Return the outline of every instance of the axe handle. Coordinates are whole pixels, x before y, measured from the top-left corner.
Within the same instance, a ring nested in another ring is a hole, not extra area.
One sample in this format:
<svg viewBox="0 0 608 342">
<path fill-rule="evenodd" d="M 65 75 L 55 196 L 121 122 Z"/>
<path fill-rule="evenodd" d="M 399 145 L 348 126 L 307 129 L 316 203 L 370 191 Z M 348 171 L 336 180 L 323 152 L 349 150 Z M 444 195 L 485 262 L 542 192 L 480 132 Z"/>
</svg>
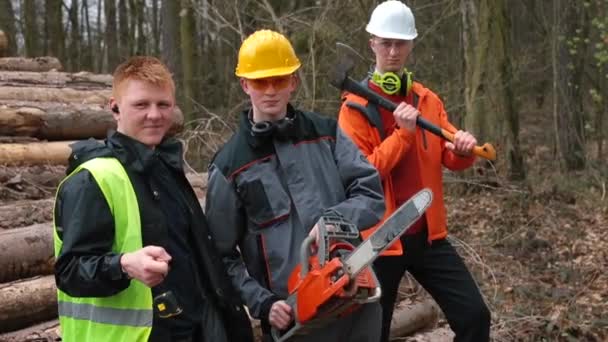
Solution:
<svg viewBox="0 0 608 342">
<path fill-rule="evenodd" d="M 397 108 L 397 104 L 385 98 L 366 87 L 347 76 L 342 84 L 342 89 L 363 97 L 369 101 L 392 112 Z M 450 142 L 454 142 L 454 134 L 435 125 L 422 117 L 418 116 L 416 123 L 418 126 Z M 483 146 L 475 146 L 473 149 L 473 154 L 488 160 L 496 160 L 496 152 L 493 146 L 486 142 Z"/>
</svg>

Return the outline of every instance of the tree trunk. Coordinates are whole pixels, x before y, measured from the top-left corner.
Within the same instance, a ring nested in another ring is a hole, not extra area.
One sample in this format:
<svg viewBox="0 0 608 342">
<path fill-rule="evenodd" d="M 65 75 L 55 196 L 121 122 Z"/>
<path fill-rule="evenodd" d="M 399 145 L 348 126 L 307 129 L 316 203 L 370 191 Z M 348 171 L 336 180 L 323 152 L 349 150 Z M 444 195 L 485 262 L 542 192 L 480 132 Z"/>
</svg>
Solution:
<svg viewBox="0 0 608 342">
<path fill-rule="evenodd" d="M 59 142 L 34 143 L 18 144 L 0 144 L 0 160 L 3 164 L 16 165 L 38 165 L 42 164 L 61 165 L 67 165 L 68 158 L 71 152 L 69 145 L 75 142 L 73 141 L 63 141 Z"/>
<path fill-rule="evenodd" d="M 515 102 L 514 89 L 515 76 L 513 75 L 511 43 L 510 38 L 511 28 L 504 1 L 476 0 L 462 0 L 461 5 L 463 24 L 464 68 L 465 127 L 477 137 L 478 141 L 495 140 L 500 139 L 499 144 L 507 146 L 507 152 L 509 163 L 509 178 L 517 180 L 524 180 L 525 176 L 524 163 L 519 141 L 519 113 Z M 504 134 L 504 126 L 505 122 L 507 128 Z"/>
<path fill-rule="evenodd" d="M 111 113 L 101 106 L 89 106 L 73 104 L 64 104 L 53 102 L 16 102 L 0 107 L 0 134 L 12 136 L 30 136 L 48 140 L 86 139 L 91 137 L 96 138 L 105 138 L 108 130 L 116 127 L 116 123 Z"/>
<path fill-rule="evenodd" d="M 557 40 L 557 78 L 556 83 L 557 87 L 556 102 L 558 112 L 556 114 L 560 152 L 567 171 L 584 169 L 586 160 L 585 149 L 583 98 L 582 79 L 584 72 L 585 56 L 589 27 L 589 19 L 583 6 L 575 2 L 557 0 L 556 13 L 566 15 L 554 26 L 558 28 L 558 33 L 553 39 Z"/>
<path fill-rule="evenodd" d="M 160 42 L 161 40 L 159 20 L 159 9 L 158 0 L 152 0 L 152 24 L 151 22 L 153 41 L 152 53 L 155 57 L 160 55 Z"/>
<path fill-rule="evenodd" d="M 0 162 L 4 164 L 17 165 L 38 165 L 42 164 L 61 165 L 67 164 L 68 158 L 71 152 L 69 145 L 75 141 L 56 141 L 54 142 L 47 142 L 25 143 L 21 144 L 17 143 L 0 144 Z M 176 126 L 168 134 L 175 134 L 177 129 L 181 130 L 182 126 Z M 177 117 L 179 117 L 180 123 L 184 121 L 180 111 Z M 67 135 L 74 134 L 70 129 L 65 129 L 71 133 L 63 133 Z M 40 115 L 36 110 L 31 112 Z"/>
<path fill-rule="evenodd" d="M 117 43 L 116 21 L 116 9 L 115 0 L 104 0 L 104 10 L 106 22 L 105 23 L 105 40 L 107 56 L 107 71 L 111 72 L 117 67 L 121 60 L 120 59 L 119 51 Z"/>
<path fill-rule="evenodd" d="M 136 12 L 136 22 L 137 26 L 136 35 L 136 45 L 135 54 L 139 55 L 143 55 L 147 54 L 146 41 L 146 33 L 144 28 L 145 18 L 145 10 L 146 6 L 144 0 L 135 0 L 134 4 Z"/>
<path fill-rule="evenodd" d="M 398 304 L 398 306 L 394 312 L 390 332 L 390 337 L 395 338 L 407 336 L 412 334 L 425 328 L 433 325 L 437 322 L 439 315 L 439 310 L 432 299 L 427 299 L 423 301 L 415 304 Z"/>
<path fill-rule="evenodd" d="M 8 51 L 8 38 L 7 38 L 5 33 L 0 28 L 0 58 L 7 56 L 8 54 L 7 49 Z"/>
<path fill-rule="evenodd" d="M 601 164 L 607 159 L 603 158 L 604 145 L 604 140 L 606 135 L 605 120 L 604 116 L 608 113 L 608 18 L 608 1 L 595 1 L 586 10 L 588 14 L 592 19 L 592 26 L 590 43 L 592 56 L 589 62 L 595 64 L 596 68 L 588 76 L 592 84 L 587 91 L 592 101 L 589 112 L 593 112 L 593 130 L 596 148 L 596 156 L 597 162 Z"/>
<path fill-rule="evenodd" d="M 65 61 L 65 43 L 63 27 L 62 9 L 63 1 L 45 1 L 45 20 L 46 32 L 48 43 L 48 53 L 44 54 L 56 57 L 61 61 Z"/>
<path fill-rule="evenodd" d="M 493 49 L 493 55 L 496 62 L 497 71 L 499 81 L 497 87 L 500 107 L 505 114 L 505 121 L 507 125 L 507 151 L 509 163 L 509 179 L 521 181 L 525 179 L 526 175 L 523 155 L 520 147 L 519 136 L 519 114 L 514 94 L 514 83 L 515 78 L 512 65 L 513 55 L 510 35 L 511 29 L 511 25 L 504 0 L 496 0 L 493 4 L 491 17 L 493 22 L 494 41 L 497 49 Z"/>
<path fill-rule="evenodd" d="M 65 140 L 95 138 L 101 139 L 106 137 L 108 130 L 116 128 L 116 123 L 111 113 L 101 105 L 83 105 L 74 103 L 68 104 L 53 102 L 18 102 L 8 102 L 0 107 L 0 134 L 12 136 L 31 136 L 48 140 Z M 174 134 L 183 129 L 183 117 L 180 110 L 176 109 L 175 121 L 169 133 Z"/>
<path fill-rule="evenodd" d="M 0 70 L 9 71 L 22 71 L 41 72 L 45 72 L 53 70 L 62 70 L 63 68 L 60 62 L 57 58 L 51 57 L 24 58 L 20 57 L 8 57 L 6 58 L 0 58 Z"/>
<path fill-rule="evenodd" d="M 195 53 L 194 38 L 196 33 L 192 4 L 190 0 L 181 0 L 180 24 L 182 56 L 183 86 L 182 92 L 184 99 L 183 104 L 185 116 L 185 121 L 189 122 L 195 119 L 193 102 L 195 102 L 194 96 L 195 88 L 195 78 L 194 69 Z"/>
<path fill-rule="evenodd" d="M 44 199 L 54 195 L 59 182 L 65 177 L 67 164 L 55 166 L 41 165 L 18 167 L 5 167 L 0 168 L 0 186 L 11 187 L 18 189 L 22 189 L 28 186 L 43 191 L 38 198 L 22 198 L 25 199 Z M 0 144 L 0 148 L 5 145 L 7 144 Z"/>
<path fill-rule="evenodd" d="M 47 223 L 42 223 L 23 228 L 0 231 L 0 283 L 4 283 L 33 276 L 52 274 L 54 261 L 53 238 L 53 229 L 51 224 Z"/>
<path fill-rule="evenodd" d="M 125 59 L 132 54 L 131 51 L 132 42 L 133 42 L 129 27 L 129 18 L 130 16 L 127 7 L 127 0 L 118 0 L 118 11 L 119 39 L 118 43 L 119 43 L 120 58 L 121 60 Z M 131 19 L 133 14 L 132 9 L 131 10 Z"/>
<path fill-rule="evenodd" d="M 70 25 L 70 34 L 68 62 L 69 67 L 72 72 L 80 71 L 82 66 L 81 55 L 81 50 L 87 49 L 86 48 L 84 43 L 81 44 L 80 24 L 78 15 L 79 11 L 79 0 L 72 0 L 68 13 Z"/>
<path fill-rule="evenodd" d="M 608 111 L 608 99 L 605 95 L 601 100 L 600 106 L 604 106 L 598 108 L 596 112 L 596 125 L 597 133 L 597 160 L 602 162 L 603 158 L 603 144 L 605 135 L 604 124 L 604 117 Z M 602 94 L 608 94 L 608 77 L 600 77 L 600 90 Z M 605 75 L 606 73 L 604 67 L 599 70 L 601 71 L 600 75 Z"/>
<path fill-rule="evenodd" d="M 38 28 L 37 19 L 38 13 L 37 13 L 35 0 L 24 0 L 23 5 L 21 12 L 21 16 L 24 20 L 23 21 L 24 24 L 22 33 L 23 32 L 25 43 L 25 56 L 29 57 L 33 57 L 40 56 L 41 54 L 39 37 L 40 35 Z"/>
<path fill-rule="evenodd" d="M 0 52 L 0 57 L 7 56 L 18 56 L 17 39 L 16 40 L 17 34 L 15 22 L 16 18 L 12 5 L 11 0 L 0 0 L 0 30 L 4 31 L 5 36 L 7 39 L 7 49 L 4 55 Z"/>
<path fill-rule="evenodd" d="M 32 72 L 28 71 L 18 72 L 13 71 L 9 72 L 0 71 L 0 86 L 40 87 L 67 88 L 88 90 L 99 89 L 109 90 L 112 86 L 112 76 L 104 74 L 94 74 L 86 72 L 75 73 L 53 72 Z"/>
<path fill-rule="evenodd" d="M 487 68 L 491 37 L 490 26 L 491 18 L 487 0 L 461 0 L 461 12 L 463 24 L 464 86 L 465 113 L 464 120 L 465 128 L 473 133 L 479 141 L 487 141 L 489 137 L 493 135 L 489 123 L 494 121 L 492 114 L 495 110 L 490 110 L 486 101 L 491 83 Z"/>
<path fill-rule="evenodd" d="M 14 87 L 7 86 L 0 88 L 0 101 L 6 101 L 15 100 L 26 101 L 49 102 L 71 103 L 90 104 L 96 104 L 103 105 L 107 104 L 111 95 L 111 90 L 77 90 L 69 88 L 36 88 Z"/>
<path fill-rule="evenodd" d="M 162 46 L 161 51 L 163 60 L 167 65 L 170 71 L 173 73 L 176 84 L 181 84 L 181 66 L 180 68 L 181 59 L 180 50 L 181 52 L 180 38 L 179 19 L 180 1 L 162 1 L 161 16 L 162 14 Z M 178 93 L 180 92 L 178 86 Z"/>
<path fill-rule="evenodd" d="M 54 70 L 62 70 L 63 67 L 57 58 L 51 57 L 38 57 L 34 58 L 12 57 L 7 57 L 3 58 L 0 58 L 0 70 L 9 71 L 23 71 L 42 72 Z"/>
<path fill-rule="evenodd" d="M 95 70 L 94 65 L 94 57 L 93 59 L 94 48 L 92 32 L 89 17 L 88 0 L 82 0 L 82 16 L 84 19 L 84 28 L 82 32 L 86 31 L 87 34 L 86 45 L 83 52 L 83 69 L 91 71 Z"/>
<path fill-rule="evenodd" d="M 56 189 L 61 180 L 65 177 L 67 162 L 64 164 L 60 164 L 50 167 L 47 165 L 42 166 L 10 167 L 6 167 L 0 168 L 0 186 L 18 186 L 23 187 L 30 186 L 39 189 L 47 189 L 48 191 L 41 196 L 34 198 L 20 198 L 17 200 L 38 199 L 44 199 L 55 194 Z M 199 200 L 205 197 L 207 186 L 207 173 L 192 173 L 188 172 L 186 177 L 195 191 Z M 42 213 L 37 214 L 42 215 Z"/>
<path fill-rule="evenodd" d="M 134 0 L 125 0 L 125 3 L 128 2 L 129 15 L 130 23 L 128 32 L 129 42 L 129 50 L 131 55 L 136 55 L 135 50 L 136 52 L 136 36 L 137 14 L 136 5 Z"/>
<path fill-rule="evenodd" d="M 40 140 L 33 137 L 25 136 L 0 136 L 0 144 L 7 143 L 22 143 L 37 142 Z"/>
<path fill-rule="evenodd" d="M 54 276 L 43 276 L 0 285 L 0 321 L 0 333 L 17 330 L 38 322 L 50 320 L 57 317 L 57 296 Z"/>
<path fill-rule="evenodd" d="M 3 219 L 0 222 L 0 231 L 3 229 L 10 229 L 29 226 L 34 224 L 52 221 L 53 217 L 54 198 L 48 198 L 47 199 L 27 201 L 20 201 L 5 205 L 0 206 L 0 217 Z M 0 254 L 4 253 L 0 250 Z M 0 274 L 4 271 L 0 270 Z"/>
<path fill-rule="evenodd" d="M 102 22 L 102 7 L 103 1 L 97 0 L 97 19 L 96 24 L 97 28 L 96 41 L 96 52 L 92 55 L 97 57 L 96 68 L 97 66 L 96 73 L 104 73 L 104 58 L 105 54 L 104 51 L 107 50 L 103 42 L 104 36 L 104 32 Z"/>
<path fill-rule="evenodd" d="M 30 327 L 0 335 L 0 341 L 5 342 L 15 342 L 32 341 L 41 342 L 60 341 L 60 328 L 58 319 L 34 325 Z"/>
</svg>

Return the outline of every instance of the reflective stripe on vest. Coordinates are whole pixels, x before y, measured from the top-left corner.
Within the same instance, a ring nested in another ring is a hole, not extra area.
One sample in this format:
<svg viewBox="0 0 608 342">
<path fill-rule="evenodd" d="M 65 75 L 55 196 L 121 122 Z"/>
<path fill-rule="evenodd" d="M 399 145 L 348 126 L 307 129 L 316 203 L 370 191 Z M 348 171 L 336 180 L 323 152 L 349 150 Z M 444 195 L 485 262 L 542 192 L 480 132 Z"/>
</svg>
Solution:
<svg viewBox="0 0 608 342">
<path fill-rule="evenodd" d="M 64 302 L 58 302 L 59 316 L 67 316 L 76 319 L 91 321 L 99 323 L 140 327 L 152 327 L 152 309 L 122 309 L 116 308 L 98 307 L 91 304 Z"/>
<path fill-rule="evenodd" d="M 75 341 L 130 341 L 143 342 L 148 340 L 152 326 L 153 317 L 151 289 L 136 280 L 131 280 L 129 287 L 112 296 L 106 297 L 73 297 L 58 289 L 59 316 L 62 332 L 62 340 L 66 342 Z M 114 222 L 114 240 L 111 252 L 118 253 L 132 252 L 142 248 L 141 223 L 137 197 L 130 180 L 122 164 L 114 158 L 95 158 L 80 165 L 69 175 L 62 182 L 83 169 L 88 170 L 98 185 L 106 200 L 112 214 Z M 63 242 L 59 238 L 56 225 L 54 231 L 55 257 L 59 255 Z"/>
</svg>

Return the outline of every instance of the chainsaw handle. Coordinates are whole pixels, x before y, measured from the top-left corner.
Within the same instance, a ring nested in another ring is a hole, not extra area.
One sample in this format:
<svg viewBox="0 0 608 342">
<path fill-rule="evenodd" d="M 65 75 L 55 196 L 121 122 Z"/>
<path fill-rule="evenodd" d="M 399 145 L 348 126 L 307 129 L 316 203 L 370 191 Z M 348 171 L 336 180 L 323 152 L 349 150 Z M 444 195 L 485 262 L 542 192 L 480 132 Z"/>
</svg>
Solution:
<svg viewBox="0 0 608 342">
<path fill-rule="evenodd" d="M 273 342 L 277 342 L 282 341 L 282 339 L 279 330 L 277 329 L 273 326 L 271 326 L 271 336 L 273 340 Z"/>
<path fill-rule="evenodd" d="M 363 304 L 372 303 L 377 301 L 381 298 L 382 294 L 382 292 L 381 287 L 377 286 L 379 287 L 375 287 L 373 294 L 369 297 L 364 300 L 358 301 L 359 304 Z"/>
<path fill-rule="evenodd" d="M 361 304 L 365 304 L 370 303 L 377 301 L 381 298 L 382 294 L 382 290 L 380 286 L 376 286 L 372 295 L 364 300 L 358 302 Z M 375 285 L 376 284 L 380 284 L 376 275 L 375 272 L 371 271 L 371 276 L 373 277 Z"/>
<path fill-rule="evenodd" d="M 301 277 L 302 280 L 308 274 L 309 270 L 309 262 L 311 247 L 316 240 L 314 236 L 307 236 L 302 243 L 300 250 Z"/>
<path fill-rule="evenodd" d="M 340 87 L 342 89 L 363 97 L 369 101 L 392 112 L 397 108 L 397 104 L 392 101 L 385 98 L 347 76 L 343 81 Z M 433 134 L 453 143 L 454 141 L 454 135 L 446 130 L 445 130 L 418 115 L 416 122 L 417 125 Z M 488 160 L 496 160 L 496 152 L 493 146 L 486 142 L 483 146 L 475 146 L 473 149 L 473 154 Z"/>
</svg>

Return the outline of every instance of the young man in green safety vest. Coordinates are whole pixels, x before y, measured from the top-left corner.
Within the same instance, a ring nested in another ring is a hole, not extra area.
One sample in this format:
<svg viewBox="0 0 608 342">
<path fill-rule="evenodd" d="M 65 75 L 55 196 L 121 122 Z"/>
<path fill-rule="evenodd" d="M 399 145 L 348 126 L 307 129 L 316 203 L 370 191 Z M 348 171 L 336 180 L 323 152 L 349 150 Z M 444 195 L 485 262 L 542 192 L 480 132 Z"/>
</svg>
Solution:
<svg viewBox="0 0 608 342">
<path fill-rule="evenodd" d="M 175 88 L 169 71 L 158 59 L 150 57 L 134 57 L 119 66 L 114 73 L 113 90 L 110 106 L 117 124 L 117 131 L 109 133 L 104 144 L 91 140 L 73 145 L 66 177 L 58 189 L 54 215 L 55 227 L 55 273 L 58 290 L 58 305 L 63 341 L 240 341 L 253 341 L 248 318 L 231 284 L 208 231 L 205 216 L 183 170 L 182 145 L 176 140 L 166 136 L 174 120 Z"/>
</svg>

